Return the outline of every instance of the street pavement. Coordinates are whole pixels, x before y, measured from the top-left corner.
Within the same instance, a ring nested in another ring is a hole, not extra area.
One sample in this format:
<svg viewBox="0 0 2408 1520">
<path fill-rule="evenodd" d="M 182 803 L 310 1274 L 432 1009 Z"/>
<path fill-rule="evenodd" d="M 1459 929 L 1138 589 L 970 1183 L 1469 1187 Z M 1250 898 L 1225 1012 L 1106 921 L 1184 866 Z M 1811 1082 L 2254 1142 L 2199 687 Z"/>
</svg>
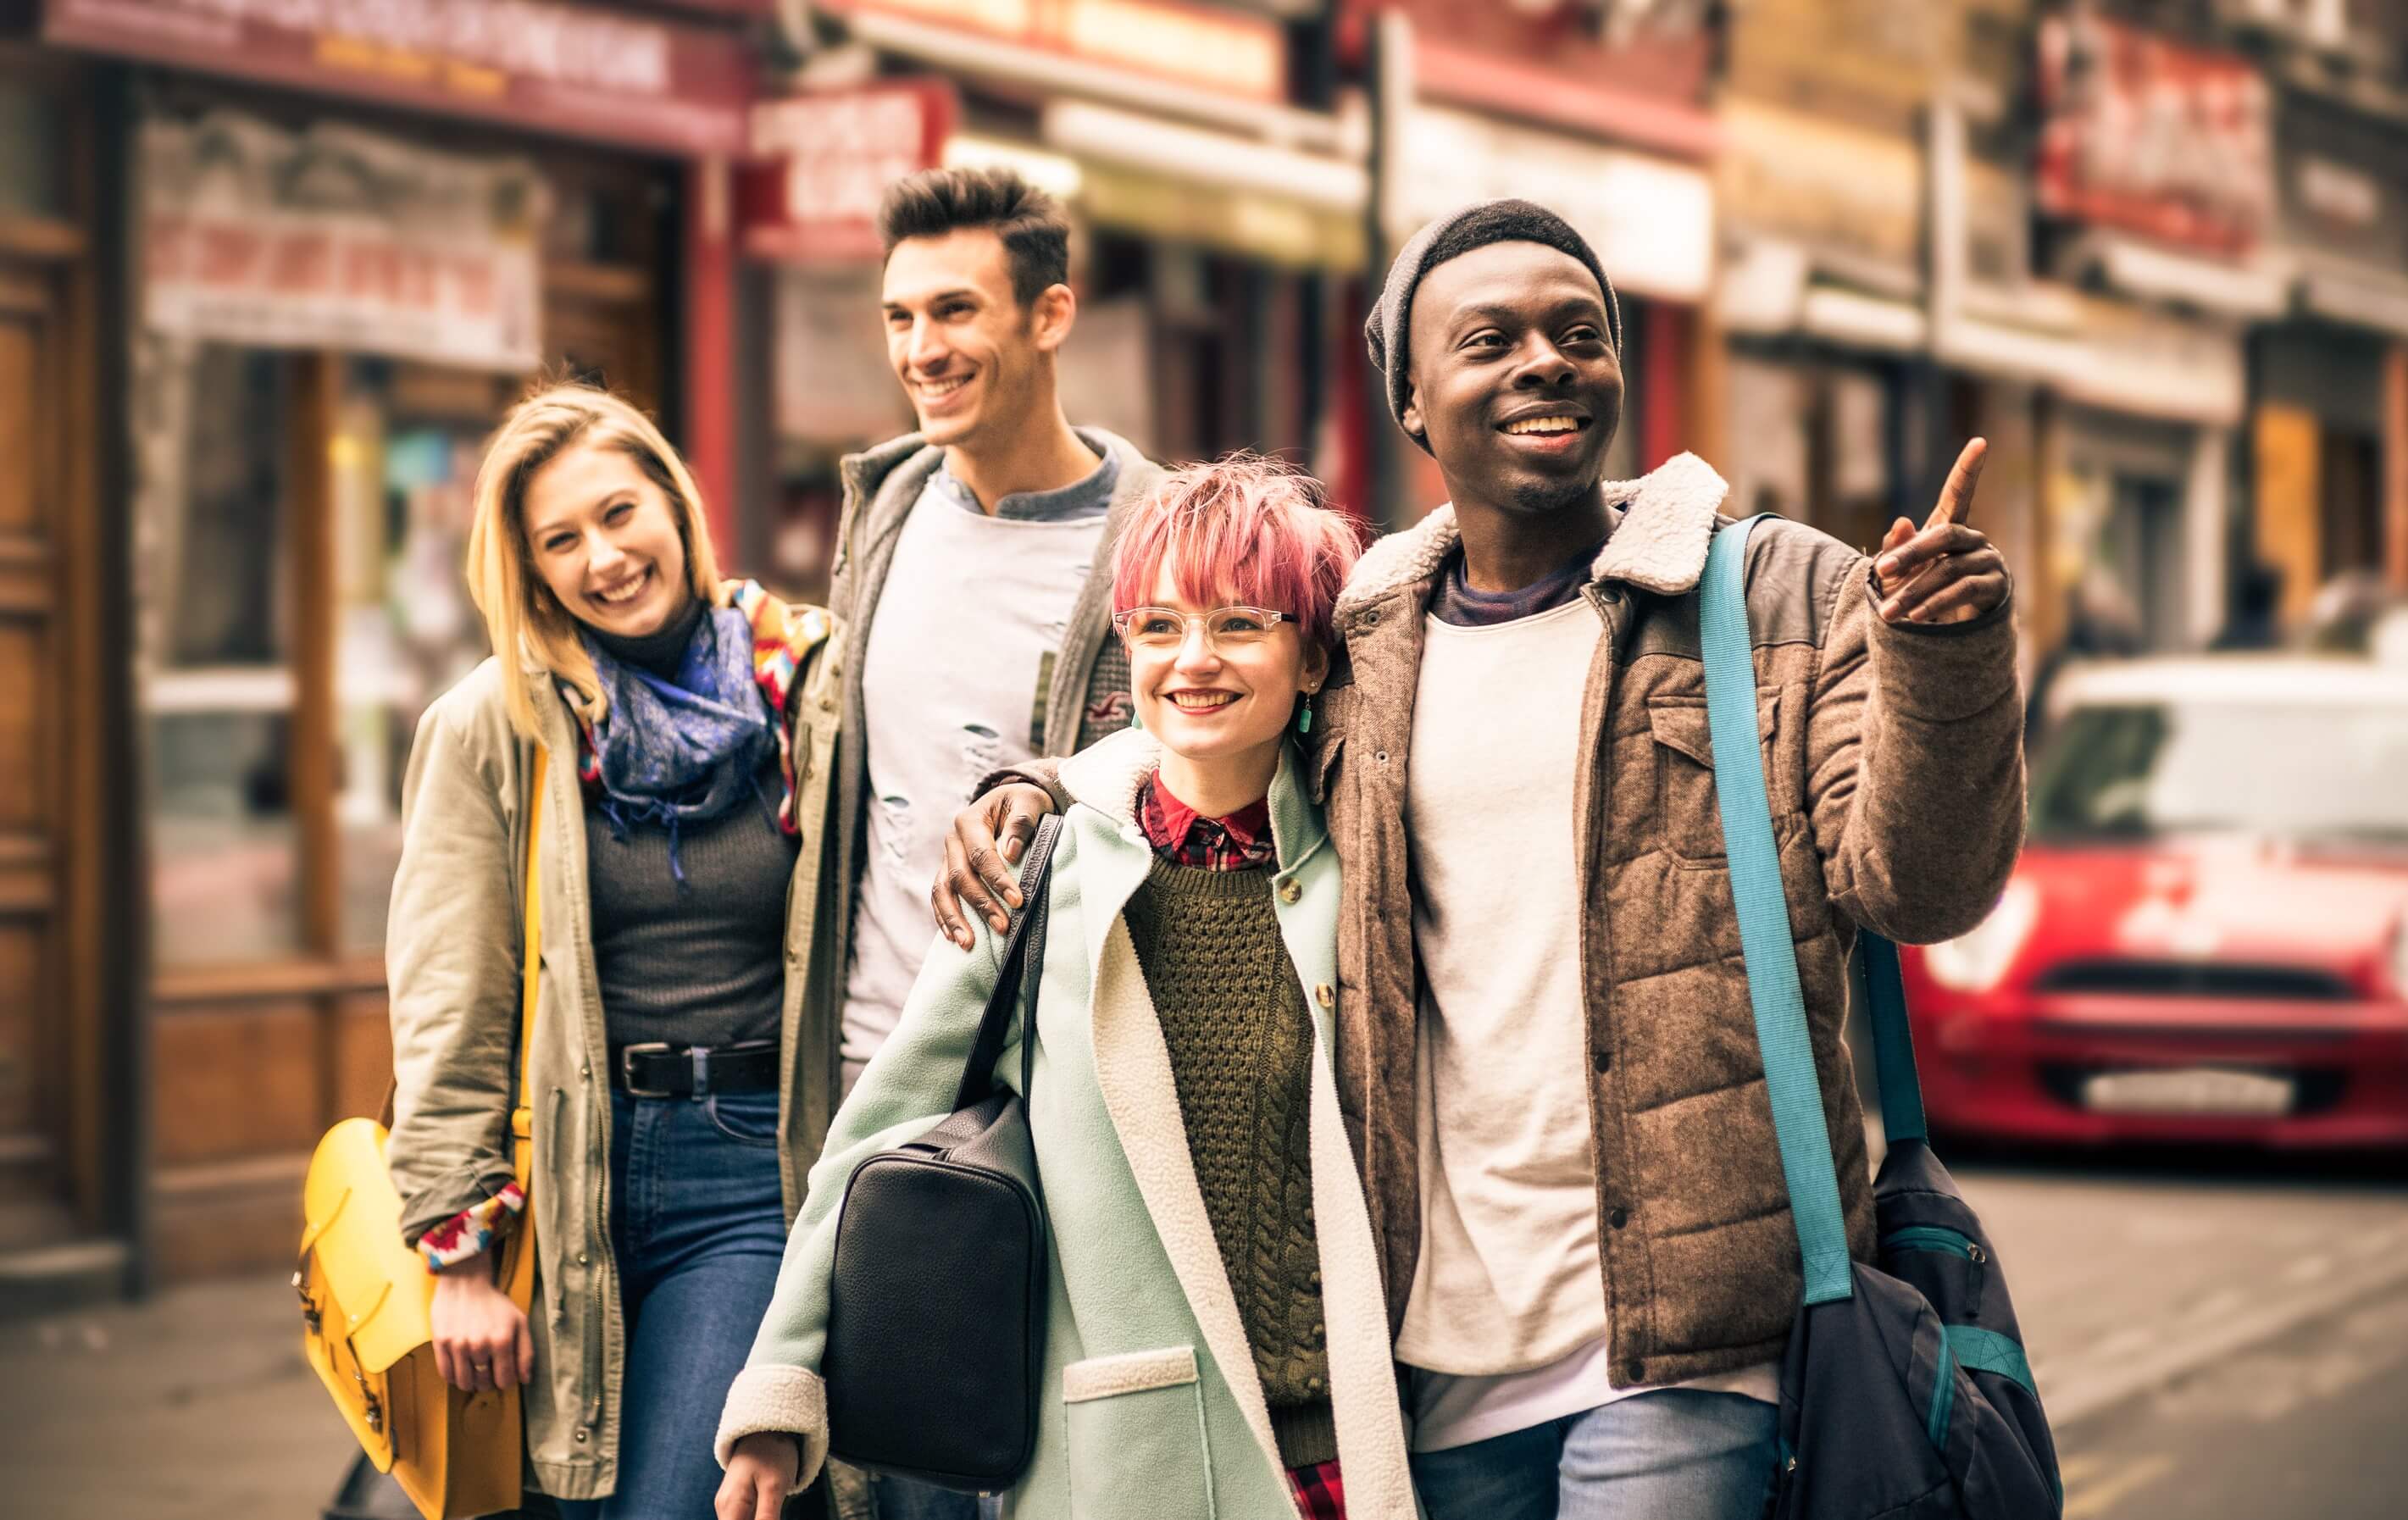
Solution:
<svg viewBox="0 0 2408 1520">
<path fill-rule="evenodd" d="M 1955 1171 L 1999 1249 L 2063 1455 L 2070 1520 L 2371 1520 L 2408 1513 L 2408 1191 L 2401 1168 L 2180 1157 L 1958 1162 Z M 316 1520 L 351 1453 L 349 1436 L 299 1355 L 297 1313 L 282 1279 L 260 1277 L 179 1288 L 145 1304 L 0 1323 L 0 1519 L 95 1514 L 132 1520 Z"/>
</svg>

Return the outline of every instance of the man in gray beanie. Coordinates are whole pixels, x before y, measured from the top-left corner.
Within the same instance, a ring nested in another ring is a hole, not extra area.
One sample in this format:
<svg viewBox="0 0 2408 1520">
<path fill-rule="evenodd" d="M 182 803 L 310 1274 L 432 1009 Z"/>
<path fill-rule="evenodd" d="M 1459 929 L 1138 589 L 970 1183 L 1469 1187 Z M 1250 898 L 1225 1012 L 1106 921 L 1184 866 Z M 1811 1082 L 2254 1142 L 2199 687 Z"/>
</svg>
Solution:
<svg viewBox="0 0 2408 1520">
<path fill-rule="evenodd" d="M 1773 1476 L 1779 1361 L 1803 1284 L 1743 968 L 1707 737 L 1696 592 L 1727 488 L 1689 453 L 1629 482 L 1601 478 L 1624 396 L 1618 310 L 1597 252 L 1558 216 L 1520 200 L 1471 206 L 1426 228 L 1398 254 L 1366 335 L 1399 425 L 1436 459 L 1454 500 L 1366 552 L 1336 607 L 1346 652 L 1318 699 L 1308 770 L 1343 868 L 1337 988 L 1315 989 L 1337 1021 L 1338 1085 L 1359 1162 L 1413 1423 L 1413 1478 L 1431 1520 L 1756 1516 Z M 1927 525 L 1894 523 L 1875 561 L 1804 525 L 1769 520 L 1749 537 L 1744 562 L 1767 783 L 1852 1250 L 1868 1258 L 1875 1243 L 1862 1126 L 1843 1045 L 1847 960 L 1858 925 L 1919 943 L 1971 929 L 2002 892 L 2020 842 L 2024 788 L 2009 578 L 2000 553 L 1966 522 L 1985 446 L 1962 453 Z M 962 814 L 937 897 L 985 910 L 1010 884 L 993 840 L 1024 841 L 1042 796 L 1005 787 Z"/>
</svg>

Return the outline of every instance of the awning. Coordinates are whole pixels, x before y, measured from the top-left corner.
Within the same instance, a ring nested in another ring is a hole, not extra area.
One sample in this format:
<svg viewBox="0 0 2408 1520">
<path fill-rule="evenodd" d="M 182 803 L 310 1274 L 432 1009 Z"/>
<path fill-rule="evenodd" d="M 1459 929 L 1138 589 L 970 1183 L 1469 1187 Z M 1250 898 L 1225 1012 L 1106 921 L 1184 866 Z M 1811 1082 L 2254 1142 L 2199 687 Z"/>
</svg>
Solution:
<svg viewBox="0 0 2408 1520">
<path fill-rule="evenodd" d="M 1890 352 L 1921 352 L 1928 342 L 1928 319 L 1921 304 L 1888 293 L 1875 293 L 1838 278 L 1816 279 L 1823 261 L 1800 245 L 1783 238 L 1754 237 L 1726 258 L 1717 284 L 1716 304 L 1722 326 L 1728 333 L 1767 337 L 1805 335 L 1842 347 Z"/>
<path fill-rule="evenodd" d="M 2000 317 L 1995 292 L 1985 315 L 1953 314 L 1938 323 L 1934 351 L 1949 366 L 2045 385 L 2071 399 L 2133 415 L 2203 425 L 2238 425 L 2246 406 L 2246 366 L 2238 331 L 2207 323 L 2186 322 L 2127 304 L 2077 298 L 2058 289 L 2042 291 L 2030 306 L 2046 323 L 2025 324 Z"/>
<path fill-rule="evenodd" d="M 2300 306 L 2308 311 L 2334 322 L 2375 329 L 2408 338 L 2408 277 L 2365 265 L 2323 262 L 2304 266 L 2299 287 Z"/>
<path fill-rule="evenodd" d="M 2280 317 L 2289 307 L 2289 274 L 2279 261 L 2263 256 L 2243 264 L 2189 255 L 2110 232 L 2092 232 L 2079 238 L 2066 255 L 2069 267 L 2080 273 L 2096 267 L 2112 286 L 2137 295 L 2244 318 Z"/>
<path fill-rule="evenodd" d="M 1675 160 L 1522 125 L 1449 107 L 1420 104 L 1411 109 L 1391 149 L 1396 167 L 1384 213 L 1391 235 L 1403 240 L 1427 222 L 1471 202 L 1497 196 L 1523 196 L 1556 210 L 1589 240 L 1616 287 L 1635 294 L 1683 302 L 1701 302 L 1709 293 L 1716 225 L 1713 182 L 1702 170 Z"/>
</svg>

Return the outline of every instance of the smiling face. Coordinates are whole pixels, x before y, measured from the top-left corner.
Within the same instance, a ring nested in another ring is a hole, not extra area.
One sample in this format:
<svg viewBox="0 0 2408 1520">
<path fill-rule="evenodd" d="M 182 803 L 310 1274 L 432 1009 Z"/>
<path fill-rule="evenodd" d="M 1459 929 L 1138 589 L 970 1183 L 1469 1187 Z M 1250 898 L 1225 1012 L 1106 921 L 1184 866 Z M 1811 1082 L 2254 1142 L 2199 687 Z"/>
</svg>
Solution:
<svg viewBox="0 0 2408 1520">
<path fill-rule="evenodd" d="M 1025 305 L 1015 295 L 1008 253 L 1000 237 L 990 229 L 962 227 L 939 237 L 906 238 L 895 246 L 886 265 L 882 300 L 890 363 L 906 390 L 926 440 L 940 447 L 976 446 L 980 439 L 1008 438 L 1049 412 L 1054 401 L 1051 359 L 1069 329 L 1076 304 L 1069 288 L 1056 283 Z"/>
<path fill-rule="evenodd" d="M 537 574 L 566 610 L 580 622 L 609 634 L 635 638 L 656 632 L 680 612 L 692 594 L 678 510 L 665 489 L 624 449 L 606 439 L 589 437 L 566 447 L 525 482 L 523 509 L 528 552 Z"/>
<path fill-rule="evenodd" d="M 1602 479 L 1607 450 L 1620 418 L 1624 380 L 1610 337 L 1603 294 L 1598 280 L 1579 260 L 1541 243 L 1510 240 L 1476 248 L 1427 271 L 1413 295 L 1410 317 L 1411 390 L 1402 420 L 1408 430 L 1424 436 L 1459 505 L 1466 499 L 1509 511 L 1547 513 L 1587 496 Z"/>
<path fill-rule="evenodd" d="M 1308 646 L 1293 618 L 1282 618 L 1260 640 L 1212 647 L 1199 625 L 1192 624 L 1176 651 L 1160 652 L 1131 647 L 1131 688 L 1141 725 L 1169 752 L 1195 766 L 1240 764 L 1268 756 L 1275 766 L 1277 748 L 1294 717 L 1298 695 L 1318 687 L 1327 661 L 1319 649 Z M 1230 603 L 1226 596 L 1201 603 L 1184 594 L 1168 565 L 1158 572 L 1148 605 L 1197 615 Z"/>
</svg>

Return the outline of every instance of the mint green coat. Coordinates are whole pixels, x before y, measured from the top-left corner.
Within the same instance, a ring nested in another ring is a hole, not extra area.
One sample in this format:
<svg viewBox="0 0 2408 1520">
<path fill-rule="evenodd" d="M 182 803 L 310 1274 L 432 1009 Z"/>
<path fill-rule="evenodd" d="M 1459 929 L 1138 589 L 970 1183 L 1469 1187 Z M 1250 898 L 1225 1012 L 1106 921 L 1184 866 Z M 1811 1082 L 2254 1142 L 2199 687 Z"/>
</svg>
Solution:
<svg viewBox="0 0 2408 1520">
<path fill-rule="evenodd" d="M 1073 799 L 1054 854 L 1029 1115 L 1048 1206 L 1052 1255 L 1039 1452 L 1005 1504 L 1013 1520 L 1253 1520 L 1295 1513 L 1250 1351 L 1194 1171 L 1168 1053 L 1121 911 L 1154 860 L 1133 815 L 1136 792 L 1156 764 L 1154 740 L 1135 729 L 1109 738 L 1063 764 L 1060 782 Z M 1270 792 L 1279 925 L 1315 1022 L 1309 1131 L 1332 1393 L 1349 1514 L 1356 1520 L 1415 1520 L 1378 1264 L 1331 1070 L 1340 866 L 1289 749 Z M 987 997 L 1000 972 L 1000 941 L 979 921 L 973 951 L 937 942 L 896 1027 L 836 1117 L 747 1367 L 729 1392 L 717 1441 L 723 1463 L 740 1436 L 770 1429 L 800 1438 L 806 1481 L 824 1463 L 829 1440 L 821 1379 L 836 1215 L 853 1169 L 869 1155 L 913 1139 L 949 1112 Z M 1021 1057 L 1016 1035 L 996 1064 L 996 1079 L 1016 1085 Z"/>
</svg>

